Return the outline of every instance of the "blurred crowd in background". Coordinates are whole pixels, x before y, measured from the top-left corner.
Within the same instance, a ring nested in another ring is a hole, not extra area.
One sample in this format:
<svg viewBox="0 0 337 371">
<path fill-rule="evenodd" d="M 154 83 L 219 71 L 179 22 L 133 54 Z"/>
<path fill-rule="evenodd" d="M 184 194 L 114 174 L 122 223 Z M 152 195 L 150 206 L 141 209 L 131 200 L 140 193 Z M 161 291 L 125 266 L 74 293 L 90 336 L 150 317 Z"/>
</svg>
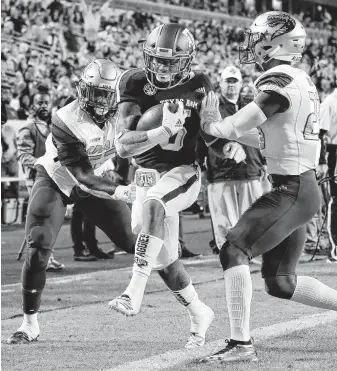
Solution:
<svg viewBox="0 0 337 371">
<path fill-rule="evenodd" d="M 198 45 L 198 52 L 192 69 L 206 71 L 214 85 L 218 86 L 221 72 L 230 64 L 240 68 L 242 75 L 242 87 L 251 86 L 260 73 L 254 65 L 239 65 L 238 54 L 239 44 L 243 41 L 245 25 L 242 16 L 251 18 L 256 15 L 255 7 L 246 6 L 246 1 L 237 1 L 235 11 L 230 7 L 224 6 L 224 1 L 214 0 L 170 0 L 169 4 L 239 16 L 235 27 L 214 19 L 210 21 L 196 21 L 114 8 L 112 1 L 102 2 L 55 0 L 4 0 L 1 9 L 2 24 L 1 79 L 2 103 L 6 108 L 6 120 L 16 119 L 27 120 L 33 103 L 32 98 L 38 83 L 48 85 L 52 94 L 53 112 L 76 96 L 76 83 L 84 66 L 96 58 L 110 58 L 123 69 L 143 66 L 142 45 L 138 42 L 144 39 L 148 33 L 160 23 L 169 22 L 179 22 L 189 28 L 196 38 Z M 313 32 L 307 39 L 307 47 L 299 66 L 310 74 L 317 87 L 322 101 L 334 89 L 337 72 L 337 22 L 326 9 L 318 4 L 312 16 L 309 8 L 296 15 L 304 24 L 312 29 L 325 29 L 325 39 L 318 30 L 316 38 Z M 15 152 L 13 148 L 13 167 L 17 169 Z M 16 170 L 2 176 L 10 176 L 17 174 Z M 167 1 L 155 1 L 166 5 Z M 9 160 L 3 155 L 3 161 Z"/>
<path fill-rule="evenodd" d="M 207 72 L 214 83 L 218 80 L 218 76 L 227 65 L 238 65 L 238 47 L 244 36 L 244 24 L 232 27 L 215 20 L 208 22 L 185 20 L 144 13 L 114 9 L 111 2 L 89 5 L 84 2 L 73 2 L 62 0 L 19 0 L 15 1 L 7 0 L 2 2 L 2 46 L 1 61 L 2 89 L 11 91 L 7 98 L 10 118 L 26 119 L 31 105 L 31 95 L 35 85 L 41 81 L 48 83 L 53 90 L 55 106 L 62 105 L 62 101 L 75 93 L 74 87 L 82 68 L 95 58 L 109 57 L 124 69 L 135 67 L 143 67 L 142 48 L 138 41 L 142 39 L 159 23 L 172 21 L 182 23 L 190 29 L 198 42 L 206 42 L 200 44 L 194 67 Z M 325 40 L 317 34 L 317 38 L 308 38 L 306 51 L 300 67 L 311 73 L 323 99 L 332 90 L 337 63 L 337 33 L 336 22 L 324 8 L 319 6 L 313 18 L 307 10 L 297 16 L 306 26 L 331 32 L 329 38 Z M 223 7 L 223 2 L 214 0 L 170 0 L 171 4 L 199 9 L 232 13 L 231 9 Z M 259 73 L 252 64 L 242 67 L 244 85 L 252 84 Z M 238 2 L 242 5 L 237 15 L 252 17 L 256 15 L 255 8 L 244 7 L 244 2 Z"/>
</svg>

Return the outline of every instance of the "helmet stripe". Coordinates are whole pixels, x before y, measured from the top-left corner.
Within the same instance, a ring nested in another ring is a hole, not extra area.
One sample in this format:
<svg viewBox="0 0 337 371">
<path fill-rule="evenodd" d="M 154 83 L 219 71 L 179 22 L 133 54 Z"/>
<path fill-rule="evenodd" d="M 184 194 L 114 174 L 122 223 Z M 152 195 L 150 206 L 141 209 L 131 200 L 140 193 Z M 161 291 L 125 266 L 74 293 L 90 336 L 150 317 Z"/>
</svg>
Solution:
<svg viewBox="0 0 337 371">
<path fill-rule="evenodd" d="M 175 24 L 164 24 L 158 37 L 158 39 L 156 47 L 169 49 L 173 49 L 172 50 L 174 54 L 179 28 L 181 27 Z"/>
</svg>

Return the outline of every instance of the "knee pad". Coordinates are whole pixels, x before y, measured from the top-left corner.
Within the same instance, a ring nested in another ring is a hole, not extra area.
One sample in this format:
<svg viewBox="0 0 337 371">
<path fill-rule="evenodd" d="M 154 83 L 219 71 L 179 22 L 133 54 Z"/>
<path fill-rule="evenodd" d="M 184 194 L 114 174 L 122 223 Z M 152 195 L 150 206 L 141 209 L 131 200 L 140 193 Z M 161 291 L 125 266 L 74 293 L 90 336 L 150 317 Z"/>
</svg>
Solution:
<svg viewBox="0 0 337 371">
<path fill-rule="evenodd" d="M 284 299 L 289 299 L 292 297 L 296 287 L 296 276 L 294 273 L 293 275 L 289 275 L 270 277 L 266 277 L 264 278 L 265 282 L 265 288 L 267 293 L 272 296 Z"/>
<path fill-rule="evenodd" d="M 228 241 L 226 241 L 222 247 L 220 251 L 220 261 L 224 270 L 226 270 L 235 266 L 243 264 L 248 264 L 248 256 L 242 251 L 234 245 Z"/>
<path fill-rule="evenodd" d="M 28 247 L 32 247 L 33 248 L 51 250 L 53 246 L 54 232 L 53 234 L 52 226 L 46 225 L 45 224 L 41 225 L 36 223 L 34 223 L 27 228 L 26 237 L 28 245 Z"/>
</svg>

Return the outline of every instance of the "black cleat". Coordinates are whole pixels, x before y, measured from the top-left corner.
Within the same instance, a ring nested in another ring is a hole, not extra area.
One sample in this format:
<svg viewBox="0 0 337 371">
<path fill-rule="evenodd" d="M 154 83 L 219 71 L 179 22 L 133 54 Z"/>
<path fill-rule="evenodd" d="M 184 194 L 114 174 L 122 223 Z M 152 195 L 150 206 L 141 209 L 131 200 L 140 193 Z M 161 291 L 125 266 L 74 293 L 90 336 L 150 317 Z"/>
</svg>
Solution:
<svg viewBox="0 0 337 371">
<path fill-rule="evenodd" d="M 94 256 L 90 254 L 85 253 L 82 249 L 82 251 L 75 252 L 73 256 L 75 262 L 76 261 L 80 261 L 84 262 L 97 261 L 97 257 Z"/>
<path fill-rule="evenodd" d="M 98 259 L 114 259 L 115 255 L 114 251 L 111 251 L 111 250 L 108 252 L 103 251 L 101 248 L 97 247 L 89 249 L 91 255 L 97 258 Z"/>
<path fill-rule="evenodd" d="M 252 341 L 246 342 L 240 342 L 230 339 L 229 341 L 227 338 L 226 342 L 227 344 L 225 348 L 212 355 L 206 357 L 200 360 L 199 359 L 199 363 L 209 363 L 216 362 L 220 363 L 233 362 L 253 362 L 258 361 L 257 355 L 254 347 Z"/>
<path fill-rule="evenodd" d="M 11 335 L 7 340 L 7 344 L 28 344 L 37 341 L 38 335 L 34 338 L 28 337 L 30 336 L 26 333 L 22 331 L 17 331 Z"/>
<path fill-rule="evenodd" d="M 196 253 L 194 253 L 189 250 L 185 247 L 184 246 L 181 250 L 181 253 L 180 258 L 191 258 L 200 256 L 202 254 Z"/>
</svg>

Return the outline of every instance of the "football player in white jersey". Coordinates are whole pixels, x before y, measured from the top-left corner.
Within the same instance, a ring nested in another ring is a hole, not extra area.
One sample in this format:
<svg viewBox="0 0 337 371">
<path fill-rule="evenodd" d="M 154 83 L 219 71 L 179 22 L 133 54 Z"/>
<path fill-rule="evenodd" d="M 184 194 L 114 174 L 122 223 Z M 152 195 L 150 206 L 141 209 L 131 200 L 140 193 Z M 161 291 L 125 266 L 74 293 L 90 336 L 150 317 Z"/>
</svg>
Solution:
<svg viewBox="0 0 337 371">
<path fill-rule="evenodd" d="M 131 254 L 134 249 L 135 238 L 131 230 L 131 212 L 126 202 L 131 198 L 130 187 L 116 184 L 109 176 L 109 170 L 113 170 L 112 159 L 116 154 L 114 145 L 115 129 L 116 92 L 115 90 L 120 71 L 111 60 L 97 59 L 85 68 L 78 85 L 78 98 L 56 112 L 52 119 L 52 130 L 46 141 L 46 154 L 37 160 L 37 171 L 35 183 L 31 192 L 26 221 L 26 238 L 28 245 L 26 257 L 22 270 L 23 322 L 17 331 L 8 338 L 8 344 L 27 343 L 35 341 L 40 333 L 37 315 L 46 278 L 45 269 L 54 244 L 63 223 L 67 204 L 75 202 L 93 223 L 103 230 L 115 245 Z"/>
<path fill-rule="evenodd" d="M 310 220 L 319 207 L 319 190 L 316 179 L 315 172 L 320 151 L 319 128 L 319 99 L 315 86 L 305 72 L 291 66 L 292 62 L 300 60 L 305 45 L 306 33 L 301 23 L 291 15 L 283 12 L 274 11 L 265 13 L 256 18 L 251 27 L 247 30 L 245 43 L 240 48 L 240 63 L 258 63 L 265 72 L 255 82 L 257 94 L 254 100 L 236 113 L 222 120 L 218 108 L 218 99 L 212 91 L 203 99 L 201 114 L 202 126 L 205 132 L 216 137 L 230 139 L 259 147 L 266 158 L 268 170 L 273 186 L 272 191 L 259 198 L 243 215 L 226 236 L 227 240 L 220 252 L 220 258 L 224 272 L 226 298 L 230 322 L 231 336 L 224 349 L 201 360 L 203 362 L 256 361 L 257 356 L 251 340 L 249 327 L 252 284 L 249 267 L 249 260 L 262 254 L 262 274 L 268 294 L 280 298 L 324 309 L 337 310 L 337 291 L 325 285 L 312 277 L 296 275 L 296 266 L 304 245 L 305 233 L 305 223 Z"/>
</svg>

